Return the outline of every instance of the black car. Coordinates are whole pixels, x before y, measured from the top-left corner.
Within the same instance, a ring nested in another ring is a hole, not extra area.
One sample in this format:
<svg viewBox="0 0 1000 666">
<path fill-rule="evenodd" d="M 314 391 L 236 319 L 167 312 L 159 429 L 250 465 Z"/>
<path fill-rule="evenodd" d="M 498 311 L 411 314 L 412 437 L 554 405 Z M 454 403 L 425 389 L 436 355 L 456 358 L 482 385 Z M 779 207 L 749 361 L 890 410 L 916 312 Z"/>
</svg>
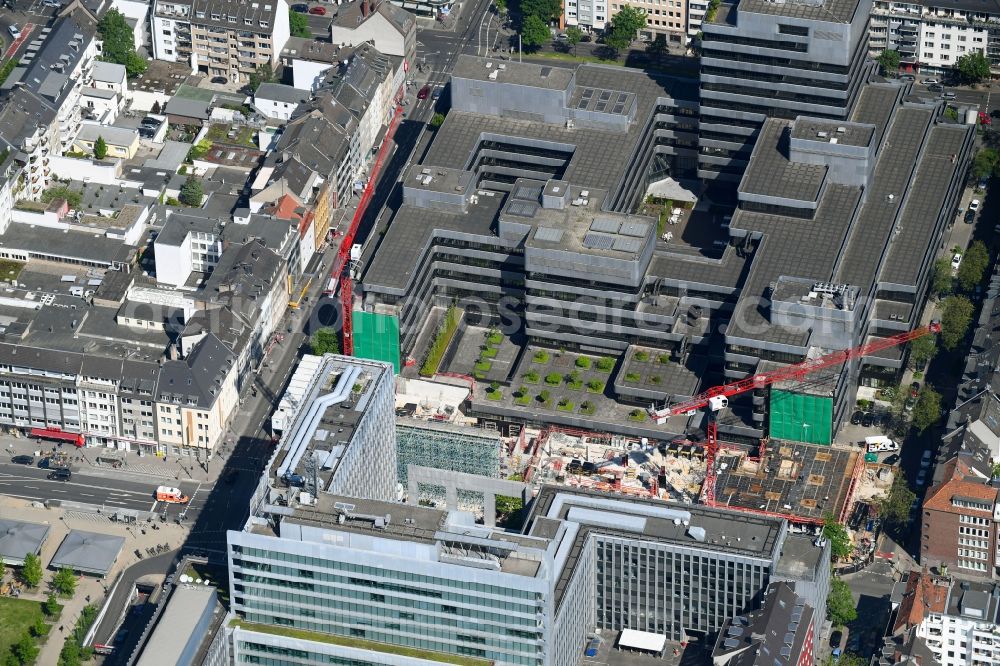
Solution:
<svg viewBox="0 0 1000 666">
<path fill-rule="evenodd" d="M 11 463 L 18 465 L 32 465 L 34 462 L 34 457 L 30 455 L 18 455 L 11 458 Z"/>
<path fill-rule="evenodd" d="M 972 210 L 969 210 L 965 213 L 964 220 L 966 224 L 973 224 L 975 220 L 976 216 L 976 212 Z"/>
<path fill-rule="evenodd" d="M 49 480 L 62 481 L 68 481 L 71 479 L 72 475 L 71 471 L 64 468 L 59 468 L 61 469 L 56 469 L 49 473 L 46 478 Z"/>
<path fill-rule="evenodd" d="M 294 12 L 301 13 L 308 13 L 309 9 L 309 4 L 301 3 L 291 5 L 290 9 Z"/>
<path fill-rule="evenodd" d="M 863 419 L 864 415 L 862 411 L 858 410 L 853 413 L 849 422 L 853 425 L 860 425 Z"/>
<path fill-rule="evenodd" d="M 919 382 L 913 382 L 910 386 L 910 395 L 915 398 L 918 397 L 921 387 Z"/>
<path fill-rule="evenodd" d="M 896 454 L 892 454 L 883 460 L 882 463 L 886 465 L 892 466 L 899 462 L 900 457 Z"/>
<path fill-rule="evenodd" d="M 222 85 L 228 83 L 228 79 L 223 76 L 215 76 L 209 81 L 213 84 L 217 84 Z"/>
<path fill-rule="evenodd" d="M 866 412 L 863 416 L 861 424 L 862 426 L 867 428 L 872 426 L 874 422 L 874 414 L 870 412 Z"/>
<path fill-rule="evenodd" d="M 940 93 L 944 91 L 944 87 L 939 84 L 932 84 L 927 86 L 929 92 Z"/>
</svg>

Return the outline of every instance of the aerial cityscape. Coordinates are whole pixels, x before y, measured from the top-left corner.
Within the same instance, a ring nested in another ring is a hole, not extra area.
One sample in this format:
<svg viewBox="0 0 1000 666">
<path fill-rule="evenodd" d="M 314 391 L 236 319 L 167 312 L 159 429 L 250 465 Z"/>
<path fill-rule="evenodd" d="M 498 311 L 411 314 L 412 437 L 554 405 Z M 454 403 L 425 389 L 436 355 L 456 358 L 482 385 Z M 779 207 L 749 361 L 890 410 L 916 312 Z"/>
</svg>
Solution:
<svg viewBox="0 0 1000 666">
<path fill-rule="evenodd" d="M 313 666 L 892 666 L 997 666 L 1000 662 L 1000 240 L 1000 6 L 997 0 L 0 0 L 0 666 Z"/>
</svg>

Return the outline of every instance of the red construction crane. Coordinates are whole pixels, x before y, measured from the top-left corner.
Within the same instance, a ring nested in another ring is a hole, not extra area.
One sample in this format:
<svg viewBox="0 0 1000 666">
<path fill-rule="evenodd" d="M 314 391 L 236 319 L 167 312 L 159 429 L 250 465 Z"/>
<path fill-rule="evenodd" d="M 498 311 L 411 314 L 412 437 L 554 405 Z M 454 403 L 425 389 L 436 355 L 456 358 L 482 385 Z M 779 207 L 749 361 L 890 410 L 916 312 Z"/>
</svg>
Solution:
<svg viewBox="0 0 1000 666">
<path fill-rule="evenodd" d="M 369 179 L 363 191 L 351 223 L 342 240 L 331 272 L 330 287 L 327 293 L 334 291 L 339 281 L 343 320 L 342 333 L 342 354 L 353 355 L 352 311 L 353 307 L 353 283 L 350 273 L 350 254 L 359 225 L 371 200 L 390 145 L 403 113 L 402 107 L 397 107 L 389 125 L 373 166 Z"/>
<path fill-rule="evenodd" d="M 692 414 L 697 410 L 708 407 L 709 411 L 706 432 L 706 477 L 701 495 L 704 503 L 714 507 L 716 479 L 714 465 L 718 447 L 716 422 L 712 414 L 728 406 L 728 398 L 756 389 L 763 388 L 782 381 L 797 381 L 817 371 L 903 344 L 930 333 L 938 333 L 941 328 L 940 323 L 932 322 L 928 326 L 920 327 L 908 332 L 880 339 L 852 348 L 835 352 L 796 364 L 761 373 L 727 384 L 711 388 L 687 401 L 658 409 L 650 409 L 650 417 L 658 424 L 664 423 L 672 416 L 680 414 Z"/>
</svg>

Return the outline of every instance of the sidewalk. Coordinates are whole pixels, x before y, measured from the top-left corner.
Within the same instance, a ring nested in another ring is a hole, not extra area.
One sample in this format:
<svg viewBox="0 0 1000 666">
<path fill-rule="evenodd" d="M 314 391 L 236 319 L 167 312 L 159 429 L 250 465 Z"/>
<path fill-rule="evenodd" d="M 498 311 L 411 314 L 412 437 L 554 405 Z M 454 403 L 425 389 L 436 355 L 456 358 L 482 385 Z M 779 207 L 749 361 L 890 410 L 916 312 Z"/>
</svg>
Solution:
<svg viewBox="0 0 1000 666">
<path fill-rule="evenodd" d="M 165 523 L 155 530 L 149 529 L 142 523 L 129 527 L 104 519 L 97 521 L 86 515 L 52 509 L 36 508 L 31 502 L 0 496 L 0 514 L 17 516 L 19 520 L 48 525 L 50 529 L 40 555 L 42 565 L 46 568 L 66 535 L 73 529 L 123 536 L 125 542 L 115 564 L 104 579 L 88 576 L 79 576 L 75 595 L 69 599 L 60 599 L 64 611 L 54 623 L 37 659 L 36 664 L 56 664 L 65 640 L 86 605 L 91 604 L 101 608 L 107 591 L 119 572 L 138 561 L 134 551 L 167 544 L 170 550 L 180 548 L 188 531 L 181 526 Z M 24 590 L 19 598 L 44 602 L 49 593 L 49 583 L 57 572 L 44 568 L 42 585 L 34 590 Z"/>
</svg>

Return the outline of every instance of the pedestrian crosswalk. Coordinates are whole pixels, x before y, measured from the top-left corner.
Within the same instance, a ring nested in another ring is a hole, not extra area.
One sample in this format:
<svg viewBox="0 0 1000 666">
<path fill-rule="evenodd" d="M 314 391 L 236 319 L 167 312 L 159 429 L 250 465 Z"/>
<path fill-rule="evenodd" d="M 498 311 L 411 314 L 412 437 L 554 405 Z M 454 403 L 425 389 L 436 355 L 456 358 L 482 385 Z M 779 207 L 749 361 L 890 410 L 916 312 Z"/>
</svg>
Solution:
<svg viewBox="0 0 1000 666">
<path fill-rule="evenodd" d="M 109 516 L 104 514 L 93 512 L 70 510 L 66 510 L 63 514 L 65 520 L 68 521 L 77 520 L 85 522 L 104 523 L 109 522 Z"/>
</svg>

